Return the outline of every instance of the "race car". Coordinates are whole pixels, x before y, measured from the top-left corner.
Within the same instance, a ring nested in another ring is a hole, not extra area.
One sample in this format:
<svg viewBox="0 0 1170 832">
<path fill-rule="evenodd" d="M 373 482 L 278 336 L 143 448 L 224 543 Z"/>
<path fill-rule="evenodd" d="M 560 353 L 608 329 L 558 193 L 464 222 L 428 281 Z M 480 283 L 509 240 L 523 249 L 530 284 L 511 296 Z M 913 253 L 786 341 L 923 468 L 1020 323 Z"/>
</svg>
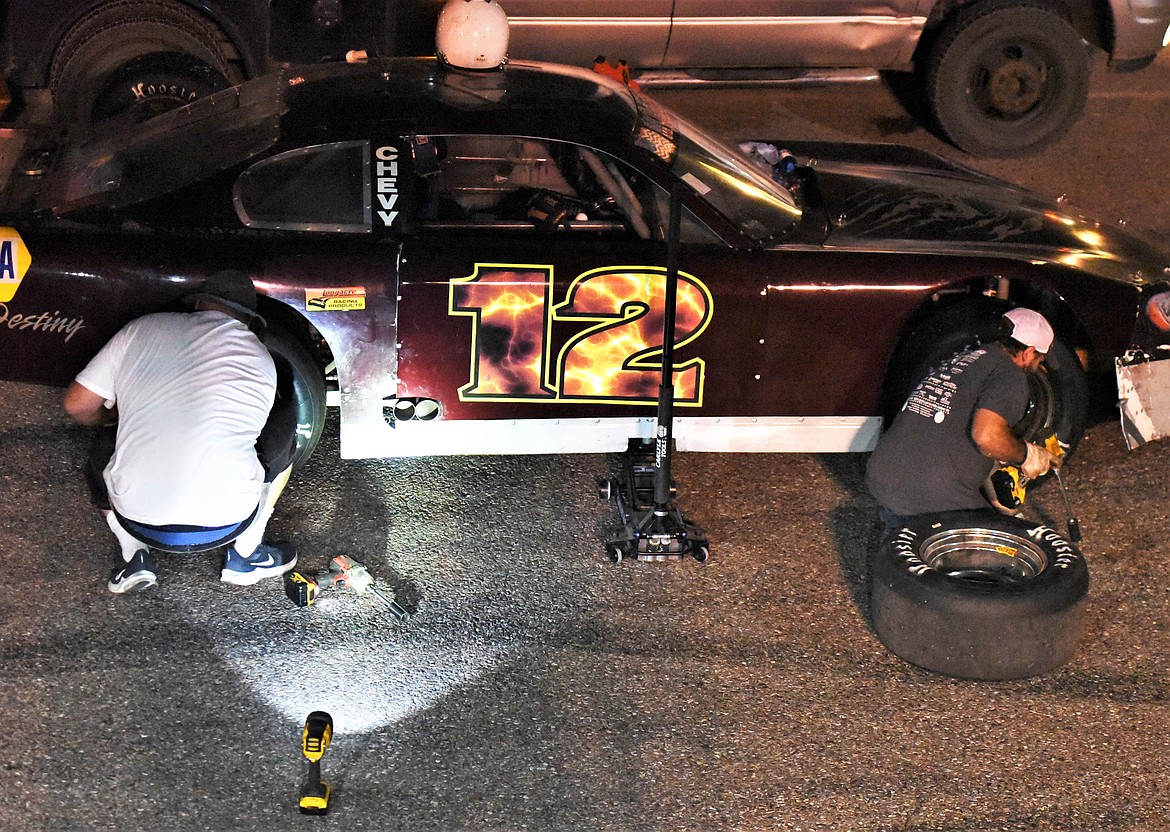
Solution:
<svg viewBox="0 0 1170 832">
<path fill-rule="evenodd" d="M 1165 290 L 1170 253 L 1133 231 L 1102 225 L 1013 186 L 928 154 L 894 146 L 794 143 L 764 138 L 729 147 L 637 90 L 588 70 L 516 61 L 492 70 L 464 70 L 427 57 L 297 66 L 220 92 L 137 125 L 113 124 L 81 141 L 60 143 L 6 130 L 0 220 L 0 375 L 7 379 L 65 385 L 116 330 L 138 315 L 172 306 L 219 268 L 242 268 L 259 287 L 270 347 L 288 356 L 297 370 L 302 459 L 314 449 L 328 404 L 340 407 L 341 454 L 349 458 L 460 454 L 619 452 L 654 435 L 659 386 L 673 388 L 673 438 L 678 451 L 864 452 L 872 448 L 887 417 L 930 363 L 982 336 L 1009 305 L 1035 307 L 1051 321 L 1059 337 L 1035 382 L 1025 435 L 1053 431 L 1074 444 L 1086 421 L 1086 373 L 1159 363 L 1159 332 L 1145 314 L 1149 298 Z M 1140 442 L 1158 433 L 1139 402 L 1130 432 Z"/>
</svg>

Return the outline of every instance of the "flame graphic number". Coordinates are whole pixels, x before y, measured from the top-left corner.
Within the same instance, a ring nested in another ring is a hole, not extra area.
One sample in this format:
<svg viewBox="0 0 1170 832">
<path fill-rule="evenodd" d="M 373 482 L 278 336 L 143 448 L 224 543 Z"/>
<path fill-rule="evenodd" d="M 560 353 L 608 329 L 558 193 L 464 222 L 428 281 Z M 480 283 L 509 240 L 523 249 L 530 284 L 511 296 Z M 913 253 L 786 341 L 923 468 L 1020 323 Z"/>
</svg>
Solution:
<svg viewBox="0 0 1170 832">
<path fill-rule="evenodd" d="M 473 317 L 471 381 L 460 389 L 460 399 L 520 400 L 524 401 L 642 403 L 655 401 L 661 376 L 666 274 L 661 267 L 610 267 L 589 271 L 574 279 L 561 303 L 552 305 L 553 267 L 478 263 L 473 275 L 450 282 L 450 313 Z M 690 343 L 702 333 L 711 319 L 713 304 L 709 290 L 695 277 L 679 272 L 674 343 L 676 348 Z M 701 358 L 693 358 L 673 368 L 675 399 L 681 405 L 702 406 L 705 364 Z M 586 326 L 568 339 L 552 365 L 549 345 L 553 324 L 580 322 Z"/>
<path fill-rule="evenodd" d="M 460 390 L 460 399 L 552 399 L 557 394 L 546 382 L 550 321 L 552 269 L 547 266 L 504 266 L 477 264 L 474 274 L 469 277 L 452 281 L 450 289 L 450 312 L 473 316 L 472 357 L 471 382 Z"/>
</svg>

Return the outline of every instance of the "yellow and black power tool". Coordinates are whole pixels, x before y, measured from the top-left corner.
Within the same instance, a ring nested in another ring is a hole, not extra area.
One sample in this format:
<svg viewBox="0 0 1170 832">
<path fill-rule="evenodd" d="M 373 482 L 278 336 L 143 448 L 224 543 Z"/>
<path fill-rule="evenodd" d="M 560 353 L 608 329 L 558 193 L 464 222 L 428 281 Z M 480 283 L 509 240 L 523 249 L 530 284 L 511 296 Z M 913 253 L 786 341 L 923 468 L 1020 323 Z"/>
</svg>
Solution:
<svg viewBox="0 0 1170 832">
<path fill-rule="evenodd" d="M 321 781 L 320 761 L 331 741 L 333 726 L 332 715 L 323 711 L 314 711 L 307 716 L 302 735 L 302 752 L 309 761 L 309 773 L 299 798 L 299 809 L 302 814 L 323 815 L 328 812 L 331 790 L 329 785 Z"/>
<path fill-rule="evenodd" d="M 1026 501 L 1026 490 L 1029 480 L 1023 474 L 1019 466 L 1003 466 L 993 471 L 990 481 L 995 503 L 1003 510 L 1009 513 L 1015 513 Z M 1070 501 L 1059 466 L 1065 454 L 1067 445 L 1062 444 L 1054 432 L 1049 431 L 1043 437 L 1043 447 L 1056 458 L 1057 463 L 1052 466 L 1051 471 L 1059 486 L 1068 518 L 1067 523 L 1069 539 L 1074 543 L 1079 543 L 1083 536 L 1079 521 L 1073 513 Z"/>
<path fill-rule="evenodd" d="M 1022 507 L 1026 499 L 1026 491 L 1029 480 L 1018 465 L 1007 465 L 996 469 L 991 475 L 990 480 L 996 501 L 1005 510 L 1014 511 Z M 1049 431 L 1043 437 L 1042 446 L 1059 461 L 1065 453 L 1065 447 L 1054 432 Z"/>
<path fill-rule="evenodd" d="M 395 598 L 381 591 L 376 585 L 373 577 L 365 566 L 344 555 L 338 555 L 331 559 L 328 570 L 314 576 L 297 571 L 286 572 L 284 584 L 287 595 L 297 606 L 304 607 L 313 605 L 323 589 L 331 588 L 360 595 L 368 593 L 381 600 L 398 623 L 404 623 L 410 616 L 410 612 L 396 602 Z"/>
</svg>

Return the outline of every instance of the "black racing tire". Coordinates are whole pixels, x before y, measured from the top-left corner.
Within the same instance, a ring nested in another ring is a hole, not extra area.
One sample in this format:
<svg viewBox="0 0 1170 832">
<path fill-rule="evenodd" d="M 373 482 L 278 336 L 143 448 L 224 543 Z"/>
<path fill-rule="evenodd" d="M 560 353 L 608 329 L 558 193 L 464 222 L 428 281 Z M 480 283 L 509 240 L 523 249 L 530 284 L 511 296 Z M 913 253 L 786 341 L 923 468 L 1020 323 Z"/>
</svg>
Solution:
<svg viewBox="0 0 1170 832">
<path fill-rule="evenodd" d="M 987 680 L 1017 679 L 1043 674 L 1071 659 L 1082 632 L 1089 585 L 1088 567 L 1078 548 L 1047 526 L 990 511 L 947 513 L 917 517 L 889 537 L 877 553 L 871 571 L 871 605 L 874 630 L 880 641 L 895 655 L 916 666 L 948 676 Z"/>
<path fill-rule="evenodd" d="M 263 342 L 270 351 L 283 357 L 292 369 L 297 422 L 296 439 L 297 445 L 293 460 L 293 470 L 298 470 L 307 462 L 317 445 L 323 432 L 326 414 L 326 389 L 323 369 L 304 342 L 280 327 L 270 325 L 263 333 Z"/>
<path fill-rule="evenodd" d="M 924 92 L 933 116 L 946 138 L 962 150 L 979 157 L 1011 157 L 1035 154 L 1061 136 L 1078 120 L 1087 102 L 1092 66 L 1088 44 L 1065 18 L 1041 5 L 1017 0 L 993 0 L 964 7 L 942 30 L 927 56 L 923 74 Z"/>
<path fill-rule="evenodd" d="M 91 110 L 91 121 L 98 122 L 129 113 L 133 121 L 140 122 L 167 111 L 184 105 L 230 86 L 227 80 L 221 73 L 198 58 L 180 52 L 164 52 L 144 55 L 121 67 L 107 78 L 102 88 L 94 95 Z"/>
<path fill-rule="evenodd" d="M 994 340 L 1002 314 L 1010 308 L 1009 304 L 985 300 L 954 304 L 929 317 L 903 340 L 892 358 L 883 396 L 883 416 L 888 427 L 914 388 L 931 369 L 955 353 L 981 343 L 990 343 Z M 1088 381 L 1075 352 L 1057 336 L 1039 373 L 1029 375 L 1029 406 L 1024 418 L 1013 429 L 1024 441 L 1037 441 L 1053 431 L 1072 451 L 1078 445 L 1088 424 Z"/>
<path fill-rule="evenodd" d="M 177 85 L 202 95 L 220 79 L 224 87 L 244 80 L 237 53 L 224 34 L 209 20 L 183 4 L 169 0 L 116 0 L 101 5 L 80 19 L 62 38 L 51 63 L 49 80 L 58 122 L 69 127 L 94 123 L 100 103 L 104 116 L 117 98 L 111 94 L 111 82 L 129 88 L 140 83 L 150 85 L 165 76 L 167 86 Z M 153 56 L 134 75 L 133 65 L 145 56 Z M 158 96 L 152 105 L 161 107 L 167 99 Z"/>
</svg>

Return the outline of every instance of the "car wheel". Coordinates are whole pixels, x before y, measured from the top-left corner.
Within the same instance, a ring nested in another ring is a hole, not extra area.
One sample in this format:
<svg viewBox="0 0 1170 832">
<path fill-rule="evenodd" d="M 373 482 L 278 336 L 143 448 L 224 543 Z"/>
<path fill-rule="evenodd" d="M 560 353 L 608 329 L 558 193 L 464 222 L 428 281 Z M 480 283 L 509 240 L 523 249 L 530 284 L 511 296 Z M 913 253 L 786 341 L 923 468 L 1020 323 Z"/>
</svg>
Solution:
<svg viewBox="0 0 1170 832">
<path fill-rule="evenodd" d="M 324 372 L 304 343 L 286 330 L 271 325 L 264 331 L 263 342 L 268 349 L 284 358 L 292 369 L 297 425 L 297 445 L 293 461 L 294 471 L 303 466 L 315 449 L 323 433 L 326 411 L 326 393 Z"/>
<path fill-rule="evenodd" d="M 1034 154 L 1066 132 L 1079 117 L 1086 103 L 1091 75 L 1091 60 L 1087 44 L 1064 18 L 1040 6 L 1010 1 L 975 4 L 957 13 L 953 21 L 943 29 L 927 57 L 925 69 L 925 94 L 939 127 L 949 140 L 966 152 L 983 157 L 1010 157 Z"/>
<path fill-rule="evenodd" d="M 994 338 L 1002 315 L 1009 307 L 1005 304 L 984 301 L 958 303 L 935 314 L 914 330 L 899 346 L 891 360 L 884 393 L 883 414 L 887 427 L 900 410 L 911 391 L 931 369 L 955 353 L 979 343 L 990 343 Z M 1028 410 L 1020 423 L 1014 426 L 1016 433 L 1027 441 L 1034 441 L 1054 432 L 1072 451 L 1081 440 L 1088 422 L 1088 385 L 1084 370 L 1072 349 L 1057 336 L 1039 372 L 1028 376 L 1029 394 Z"/>
<path fill-rule="evenodd" d="M 50 67 L 50 82 L 58 121 L 67 126 L 84 125 L 111 114 L 109 108 L 120 100 L 130 109 L 139 104 L 137 85 L 163 81 L 168 88 L 186 89 L 189 94 L 204 95 L 217 84 L 225 86 L 244 80 L 234 47 L 212 23 L 182 4 L 168 0 L 117 0 L 103 4 L 82 18 L 61 40 Z M 176 97 L 150 96 L 152 109 L 177 102 Z M 114 87 L 121 87 L 122 95 L 115 95 Z"/>
<path fill-rule="evenodd" d="M 955 512 L 917 517 L 888 538 L 876 555 L 872 568 L 871 603 L 874 629 L 880 641 L 897 656 L 924 669 L 956 677 L 991 680 L 1014 679 L 1042 674 L 1066 662 L 1073 654 L 1082 630 L 1089 583 L 1086 561 L 1076 547 L 1048 526 L 990 512 Z"/>
</svg>

